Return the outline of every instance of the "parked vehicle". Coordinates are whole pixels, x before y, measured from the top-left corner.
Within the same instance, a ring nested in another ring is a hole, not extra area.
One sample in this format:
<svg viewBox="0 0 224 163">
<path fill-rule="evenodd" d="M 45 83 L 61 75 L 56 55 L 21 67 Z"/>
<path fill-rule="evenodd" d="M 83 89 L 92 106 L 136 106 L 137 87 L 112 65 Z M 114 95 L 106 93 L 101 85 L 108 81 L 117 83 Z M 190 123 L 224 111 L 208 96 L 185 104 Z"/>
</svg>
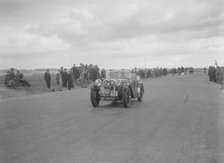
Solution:
<svg viewBox="0 0 224 163">
<path fill-rule="evenodd" d="M 189 73 L 193 73 L 194 71 L 194 70 L 191 66 L 189 69 Z"/>
<path fill-rule="evenodd" d="M 139 76 L 136 76 L 136 74 L 131 72 L 132 71 L 124 70 L 109 70 L 107 71 L 106 72 L 106 78 L 104 79 L 98 79 L 91 85 L 90 96 L 91 102 L 94 107 L 98 106 L 101 100 L 104 101 L 123 101 L 124 108 L 125 107 L 129 107 L 131 100 L 132 99 L 137 97 L 138 101 L 142 101 L 144 90 L 144 86 L 142 85 L 144 84 L 139 81 L 140 80 Z"/>
</svg>

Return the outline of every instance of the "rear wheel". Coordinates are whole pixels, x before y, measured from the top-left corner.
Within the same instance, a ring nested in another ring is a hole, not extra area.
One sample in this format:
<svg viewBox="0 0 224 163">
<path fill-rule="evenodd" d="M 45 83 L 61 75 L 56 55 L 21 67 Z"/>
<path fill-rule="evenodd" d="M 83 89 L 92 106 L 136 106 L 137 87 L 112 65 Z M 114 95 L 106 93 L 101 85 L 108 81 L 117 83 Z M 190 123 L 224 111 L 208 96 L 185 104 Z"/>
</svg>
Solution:
<svg viewBox="0 0 224 163">
<path fill-rule="evenodd" d="M 123 103 L 125 108 L 128 108 L 130 104 L 131 98 L 130 93 L 130 89 L 126 89 L 128 90 L 124 90 L 123 93 Z"/>
<path fill-rule="evenodd" d="M 91 88 L 90 96 L 92 105 L 95 107 L 98 107 L 100 101 L 100 97 L 97 91 L 92 89 Z"/>
</svg>

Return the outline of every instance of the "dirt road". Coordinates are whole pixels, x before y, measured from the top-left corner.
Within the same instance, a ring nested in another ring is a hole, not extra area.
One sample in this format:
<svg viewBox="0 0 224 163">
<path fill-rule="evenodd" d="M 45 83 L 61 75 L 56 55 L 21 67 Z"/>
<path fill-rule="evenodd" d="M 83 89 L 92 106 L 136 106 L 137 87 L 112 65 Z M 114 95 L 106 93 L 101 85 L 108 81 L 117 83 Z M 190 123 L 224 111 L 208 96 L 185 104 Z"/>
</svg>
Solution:
<svg viewBox="0 0 224 163">
<path fill-rule="evenodd" d="M 122 103 L 112 103 L 102 102 L 99 108 L 93 108 L 90 103 L 89 96 L 89 90 L 77 88 L 71 91 L 65 91 L 27 97 L 5 100 L 0 102 L 0 162 L 5 163 L 92 163 L 185 163 L 219 163 L 224 162 L 224 93 L 217 84 L 209 82 L 206 75 L 200 74 L 182 76 L 168 76 L 163 78 L 144 80 L 145 92 L 143 102 L 132 101 L 130 108 L 123 108 Z"/>
</svg>

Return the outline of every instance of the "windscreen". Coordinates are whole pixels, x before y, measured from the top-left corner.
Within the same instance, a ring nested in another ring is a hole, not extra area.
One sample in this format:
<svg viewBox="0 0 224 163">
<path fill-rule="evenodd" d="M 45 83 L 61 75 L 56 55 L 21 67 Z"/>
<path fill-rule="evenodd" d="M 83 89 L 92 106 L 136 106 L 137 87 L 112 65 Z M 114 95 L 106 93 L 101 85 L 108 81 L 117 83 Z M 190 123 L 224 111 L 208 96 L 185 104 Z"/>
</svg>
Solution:
<svg viewBox="0 0 224 163">
<path fill-rule="evenodd" d="M 131 72 L 123 70 L 110 70 L 106 71 L 106 79 L 131 79 L 132 77 L 132 76 Z"/>
</svg>

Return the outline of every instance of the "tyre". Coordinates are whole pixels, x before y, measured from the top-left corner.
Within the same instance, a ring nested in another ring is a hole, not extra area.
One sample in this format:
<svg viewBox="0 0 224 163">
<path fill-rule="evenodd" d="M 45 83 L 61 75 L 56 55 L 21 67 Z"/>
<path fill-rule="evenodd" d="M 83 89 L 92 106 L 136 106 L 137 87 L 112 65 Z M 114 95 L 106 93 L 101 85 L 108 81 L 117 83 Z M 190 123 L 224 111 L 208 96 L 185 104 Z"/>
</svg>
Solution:
<svg viewBox="0 0 224 163">
<path fill-rule="evenodd" d="M 143 98 L 143 90 L 141 88 L 140 93 L 140 97 L 138 97 L 138 101 L 141 102 Z"/>
<path fill-rule="evenodd" d="M 142 83 L 140 89 L 140 96 L 138 97 L 138 101 L 140 101 L 141 102 L 143 98 L 144 91 L 144 87 Z"/>
<path fill-rule="evenodd" d="M 99 106 L 100 98 L 100 97 L 97 91 L 92 89 L 91 88 L 90 96 L 92 105 L 95 107 L 98 107 Z"/>
<path fill-rule="evenodd" d="M 124 90 L 123 93 L 123 103 L 125 108 L 128 108 L 130 104 L 131 100 L 130 91 L 130 89 L 126 89 L 128 90 Z"/>
</svg>

